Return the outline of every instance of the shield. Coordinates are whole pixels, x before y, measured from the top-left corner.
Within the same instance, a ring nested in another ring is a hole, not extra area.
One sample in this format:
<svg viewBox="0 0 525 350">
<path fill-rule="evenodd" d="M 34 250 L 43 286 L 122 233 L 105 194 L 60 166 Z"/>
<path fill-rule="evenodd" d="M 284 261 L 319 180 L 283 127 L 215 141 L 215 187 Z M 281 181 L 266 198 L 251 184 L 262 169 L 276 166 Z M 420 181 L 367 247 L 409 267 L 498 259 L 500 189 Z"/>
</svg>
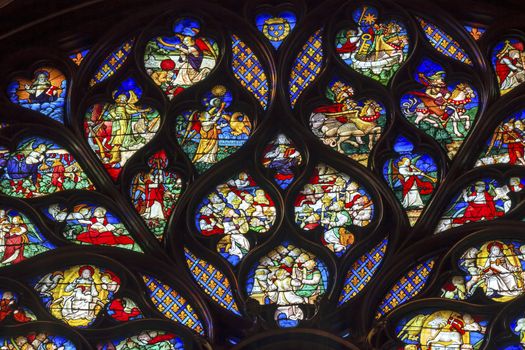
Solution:
<svg viewBox="0 0 525 350">
<path fill-rule="evenodd" d="M 291 29 L 289 23 L 286 19 L 279 17 L 273 17 L 275 18 L 270 18 L 266 20 L 263 26 L 263 32 L 268 39 L 272 41 L 282 41 L 289 34 Z"/>
</svg>

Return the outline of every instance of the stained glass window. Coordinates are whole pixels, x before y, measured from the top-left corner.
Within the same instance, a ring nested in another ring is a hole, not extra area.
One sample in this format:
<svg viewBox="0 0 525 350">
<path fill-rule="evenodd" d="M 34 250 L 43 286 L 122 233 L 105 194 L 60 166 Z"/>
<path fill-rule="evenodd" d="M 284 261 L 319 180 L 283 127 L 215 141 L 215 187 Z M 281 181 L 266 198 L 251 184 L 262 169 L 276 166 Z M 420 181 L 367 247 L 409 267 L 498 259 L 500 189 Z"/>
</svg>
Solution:
<svg viewBox="0 0 525 350">
<path fill-rule="evenodd" d="M 486 331 L 489 324 L 488 320 L 479 315 L 475 315 L 449 310 L 441 310 L 427 309 L 414 314 L 407 318 L 400 321 L 396 329 L 397 337 L 405 344 L 414 345 L 416 348 L 433 344 L 439 346 L 444 343 L 464 346 L 467 345 L 472 349 L 480 349 L 483 343 Z M 441 331 L 443 322 L 447 327 L 448 331 Z M 410 348 L 409 345 L 405 345 L 405 349 Z"/>
<path fill-rule="evenodd" d="M 399 68 L 406 58 L 410 45 L 404 23 L 394 20 L 380 21 L 379 12 L 375 7 L 365 5 L 357 8 L 352 12 L 352 17 L 353 23 L 351 28 L 341 30 L 337 35 L 335 44 L 336 50 L 342 60 L 348 65 L 358 72 L 380 82 L 385 85 Z"/>
<path fill-rule="evenodd" d="M 211 349 L 428 350 L 525 350 L 525 93 L 525 3 L 469 6 L 457 1 L 327 1 L 317 4 L 306 0 L 234 2 L 204 0 L 193 2 L 139 0 L 125 3 L 78 2 L 56 6 L 35 1 L 31 8 L 13 0 L 0 9 L 9 29 L 0 33 L 0 74 L 0 349 L 197 350 Z"/>
</svg>

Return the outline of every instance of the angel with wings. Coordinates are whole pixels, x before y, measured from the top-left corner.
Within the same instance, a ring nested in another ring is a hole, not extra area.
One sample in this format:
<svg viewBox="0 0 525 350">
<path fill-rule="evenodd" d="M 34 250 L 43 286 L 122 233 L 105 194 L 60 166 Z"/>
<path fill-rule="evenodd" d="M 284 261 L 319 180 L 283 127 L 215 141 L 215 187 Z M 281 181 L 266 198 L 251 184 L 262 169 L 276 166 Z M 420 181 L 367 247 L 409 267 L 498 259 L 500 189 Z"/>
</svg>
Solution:
<svg viewBox="0 0 525 350">
<path fill-rule="evenodd" d="M 180 65 L 178 73 L 174 82 L 174 85 L 189 86 L 204 79 L 210 72 L 210 67 L 202 67 L 202 62 L 205 55 L 211 56 L 216 59 L 214 51 L 210 44 L 207 40 L 189 35 L 180 35 L 181 43 L 174 47 L 179 51 L 181 64 Z"/>
<path fill-rule="evenodd" d="M 200 30 L 200 24 L 197 20 L 189 18 L 183 18 L 174 23 L 174 36 L 161 36 L 149 41 L 146 48 L 145 57 L 145 63 L 148 73 L 156 84 L 160 86 L 170 99 L 177 95 L 185 89 L 200 81 L 204 80 L 215 66 L 219 52 L 216 43 L 211 39 L 205 37 L 199 36 Z"/>
<path fill-rule="evenodd" d="M 415 165 L 418 160 L 421 156 L 417 156 L 413 158 L 403 157 L 396 162 L 392 160 L 390 164 L 391 172 L 391 180 L 394 188 L 402 191 L 402 204 L 404 208 L 411 209 L 420 209 L 425 205 L 420 195 L 426 195 L 432 193 L 437 179 L 427 174 Z"/>
</svg>

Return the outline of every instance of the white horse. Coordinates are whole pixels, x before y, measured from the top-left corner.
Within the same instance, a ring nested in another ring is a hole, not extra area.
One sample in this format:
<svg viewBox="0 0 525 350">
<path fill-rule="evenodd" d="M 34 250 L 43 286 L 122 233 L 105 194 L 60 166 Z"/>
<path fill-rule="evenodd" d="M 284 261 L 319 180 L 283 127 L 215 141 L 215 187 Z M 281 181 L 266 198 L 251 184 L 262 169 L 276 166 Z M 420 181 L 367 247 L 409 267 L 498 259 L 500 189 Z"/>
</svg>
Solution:
<svg viewBox="0 0 525 350">
<path fill-rule="evenodd" d="M 447 101 L 447 107 L 451 108 L 455 112 L 450 116 L 450 120 L 453 124 L 453 129 L 456 136 L 461 137 L 465 136 L 458 130 L 458 123 L 463 121 L 464 129 L 467 133 L 471 125 L 470 116 L 466 114 L 465 105 L 470 102 L 475 95 L 471 87 L 464 83 L 459 83 L 456 87 L 452 92 L 450 97 Z"/>
<path fill-rule="evenodd" d="M 412 98 L 402 104 L 402 113 L 407 117 L 411 117 L 415 116 L 414 123 L 417 125 L 424 121 L 436 127 L 440 127 L 442 125 L 438 117 L 430 112 L 423 102 L 413 96 Z"/>
<path fill-rule="evenodd" d="M 407 117 L 415 117 L 414 122 L 417 126 L 422 122 L 426 122 L 435 127 L 445 128 L 448 122 L 452 123 L 454 134 L 458 137 L 462 137 L 465 135 L 458 130 L 459 123 L 462 123 L 465 131 L 468 132 L 471 126 L 470 116 L 466 114 L 465 105 L 470 102 L 475 95 L 471 87 L 464 83 L 460 83 L 455 88 L 450 95 L 438 109 L 444 110 L 448 109 L 453 111 L 446 120 L 434 112 L 437 108 L 433 99 L 427 98 L 419 99 L 415 97 L 411 98 L 402 104 L 402 112 Z"/>
<path fill-rule="evenodd" d="M 370 151 L 375 143 L 381 135 L 382 128 L 373 119 L 378 119 L 374 117 L 381 107 L 374 100 L 367 100 L 362 107 L 358 107 L 353 110 L 334 113 L 313 113 L 310 118 L 310 125 L 313 133 L 318 137 L 326 144 L 337 149 L 340 152 L 344 153 L 341 147 L 342 144 L 347 142 L 354 147 L 358 147 L 364 144 L 363 137 L 369 136 L 368 147 Z M 342 122 L 337 119 L 337 115 L 347 118 L 348 122 Z M 370 121 L 366 120 L 370 117 Z"/>
</svg>

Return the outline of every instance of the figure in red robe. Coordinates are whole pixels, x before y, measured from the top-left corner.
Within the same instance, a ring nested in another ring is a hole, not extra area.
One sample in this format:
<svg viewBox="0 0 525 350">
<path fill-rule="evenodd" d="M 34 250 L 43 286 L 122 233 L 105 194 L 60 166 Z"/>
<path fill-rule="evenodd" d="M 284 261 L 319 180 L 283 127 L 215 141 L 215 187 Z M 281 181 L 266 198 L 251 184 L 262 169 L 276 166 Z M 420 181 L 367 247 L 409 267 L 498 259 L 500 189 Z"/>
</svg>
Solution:
<svg viewBox="0 0 525 350">
<path fill-rule="evenodd" d="M 500 86 L 500 90 L 510 90 L 524 81 L 525 77 L 525 70 L 523 62 L 523 57 L 524 45 L 520 42 L 512 43 L 511 45 L 510 41 L 506 41 L 505 45 L 497 55 L 496 67 L 496 72 Z"/>
<path fill-rule="evenodd" d="M 171 340 L 171 339 L 175 338 L 175 335 L 171 334 L 159 334 L 154 337 L 149 341 L 148 342 L 149 345 L 152 345 L 160 342 L 167 341 Z"/>
<path fill-rule="evenodd" d="M 127 304 L 126 299 L 117 298 L 112 301 L 109 307 L 110 312 L 110 316 L 114 319 L 118 321 L 125 322 L 134 319 L 138 316 L 141 315 L 141 311 L 136 306 L 130 308 Z"/>
<path fill-rule="evenodd" d="M 347 59 L 351 57 L 351 54 L 355 52 L 358 48 L 357 46 L 360 39 L 360 38 L 359 34 L 355 31 L 353 30 L 349 30 L 346 34 L 346 41 L 336 48 L 337 53 L 339 53 L 343 59 Z"/>
<path fill-rule="evenodd" d="M 510 191 L 515 192 L 521 192 L 525 186 L 521 183 L 521 179 L 518 177 L 511 177 L 509 180 L 509 187 Z"/>
<path fill-rule="evenodd" d="M 525 164 L 525 152 L 522 135 L 520 134 L 520 130 L 516 128 L 513 122 L 510 122 L 503 125 L 503 132 L 502 130 L 503 141 L 507 146 L 508 153 L 509 157 L 509 164 L 514 165 L 519 162 L 519 166 Z"/>
<path fill-rule="evenodd" d="M 114 233 L 123 233 L 123 229 L 118 229 L 113 225 L 108 222 L 106 215 L 106 208 L 98 207 L 94 209 L 92 218 L 88 220 L 82 219 L 77 220 L 79 223 L 87 225 L 87 231 L 82 233 L 78 234 L 76 238 L 78 241 L 96 245 L 123 245 L 134 244 L 132 237 L 121 235 L 117 235 Z"/>
<path fill-rule="evenodd" d="M 56 187 L 58 188 L 56 189 L 62 190 L 63 188 L 63 183 L 65 176 L 65 168 L 60 159 L 57 158 L 53 160 L 52 171 L 51 184 Z"/>
<path fill-rule="evenodd" d="M 5 248 L 3 256 L 0 262 L 2 265 L 19 263 L 25 259 L 24 254 L 24 250 L 25 246 L 29 241 L 27 234 L 28 230 L 26 225 L 23 220 L 20 216 L 16 216 L 12 218 L 10 227 L 9 228 L 9 232 L 6 233 L 4 237 L 4 242 Z"/>
<path fill-rule="evenodd" d="M 421 177 L 425 177 L 434 181 L 434 178 L 432 178 L 419 169 L 413 164 L 411 159 L 407 157 L 403 157 L 397 162 L 398 168 L 400 184 L 402 188 L 402 197 L 403 199 L 402 204 L 404 208 L 422 208 L 424 205 L 421 195 L 426 195 L 432 193 L 434 188 L 433 184 L 431 182 L 422 180 Z"/>
<path fill-rule="evenodd" d="M 164 197 L 165 193 L 164 181 L 161 173 L 157 171 L 157 174 L 148 173 L 144 182 L 145 188 L 145 206 L 146 204 L 145 217 L 148 219 L 165 219 Z"/>
<path fill-rule="evenodd" d="M 2 296 L 0 300 L 0 322 L 7 318 L 15 309 L 16 305 L 16 300 L 12 292 L 8 291 L 5 291 Z"/>
<path fill-rule="evenodd" d="M 13 317 L 17 322 L 21 323 L 25 323 L 29 322 L 33 320 L 31 317 L 28 317 L 25 310 L 21 308 L 19 308 L 13 312 Z"/>
<path fill-rule="evenodd" d="M 462 217 L 453 218 L 453 224 L 461 225 L 470 222 L 475 222 L 485 220 L 491 220 L 497 217 L 503 216 L 504 212 L 497 211 L 494 201 L 494 197 L 485 189 L 486 184 L 482 181 L 475 182 L 475 190 L 470 195 L 465 192 L 463 194 L 464 201 L 468 204 L 464 212 Z"/>
</svg>

